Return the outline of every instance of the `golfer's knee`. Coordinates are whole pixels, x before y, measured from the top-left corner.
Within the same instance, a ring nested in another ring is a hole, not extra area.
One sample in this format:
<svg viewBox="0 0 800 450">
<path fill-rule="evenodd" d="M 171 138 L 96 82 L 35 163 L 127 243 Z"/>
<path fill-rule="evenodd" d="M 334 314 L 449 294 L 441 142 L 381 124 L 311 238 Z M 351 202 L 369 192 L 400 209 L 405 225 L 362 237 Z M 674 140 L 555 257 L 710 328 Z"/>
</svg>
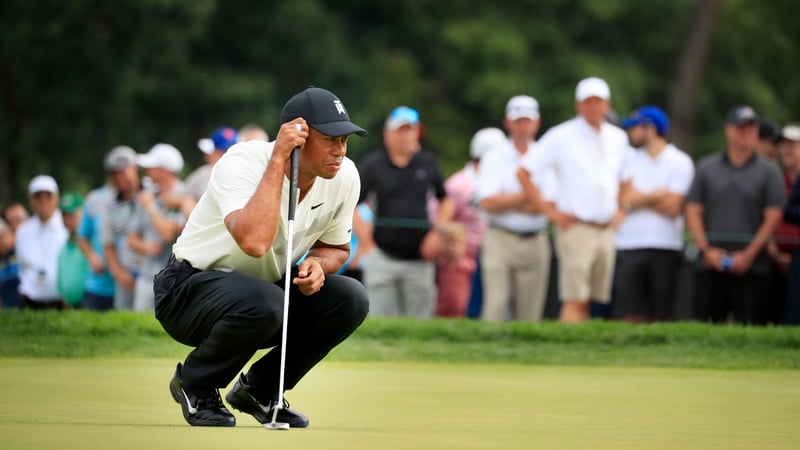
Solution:
<svg viewBox="0 0 800 450">
<path fill-rule="evenodd" d="M 345 297 L 349 300 L 348 305 L 348 315 L 352 317 L 359 322 L 359 323 L 365 319 L 369 312 L 369 299 L 365 288 L 361 284 L 354 280 L 354 286 L 349 291 L 349 295 Z"/>
</svg>

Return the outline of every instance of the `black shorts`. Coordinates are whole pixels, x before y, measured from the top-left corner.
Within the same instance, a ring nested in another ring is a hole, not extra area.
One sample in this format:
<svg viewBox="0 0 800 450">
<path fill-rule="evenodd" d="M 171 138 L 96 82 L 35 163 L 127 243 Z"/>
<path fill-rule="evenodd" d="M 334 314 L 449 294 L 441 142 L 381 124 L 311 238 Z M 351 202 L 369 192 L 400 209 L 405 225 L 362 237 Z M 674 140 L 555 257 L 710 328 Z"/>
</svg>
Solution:
<svg viewBox="0 0 800 450">
<path fill-rule="evenodd" d="M 674 309 L 678 284 L 678 276 L 682 255 L 680 251 L 661 249 L 618 250 L 615 264 L 613 314 L 617 318 L 634 315 L 661 321 L 672 320 L 674 316 Z"/>
</svg>

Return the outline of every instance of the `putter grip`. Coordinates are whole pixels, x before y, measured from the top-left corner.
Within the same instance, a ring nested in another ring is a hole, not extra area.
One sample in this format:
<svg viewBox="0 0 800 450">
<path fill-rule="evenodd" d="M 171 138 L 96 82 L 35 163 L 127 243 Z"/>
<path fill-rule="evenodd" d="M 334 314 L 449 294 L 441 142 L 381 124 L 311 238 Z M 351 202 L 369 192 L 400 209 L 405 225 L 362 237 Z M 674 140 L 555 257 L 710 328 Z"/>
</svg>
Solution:
<svg viewBox="0 0 800 450">
<path fill-rule="evenodd" d="M 290 189 L 289 197 L 288 220 L 294 220 L 297 200 L 297 183 L 299 159 L 299 146 L 294 148 L 291 154 L 291 166 Z"/>
</svg>

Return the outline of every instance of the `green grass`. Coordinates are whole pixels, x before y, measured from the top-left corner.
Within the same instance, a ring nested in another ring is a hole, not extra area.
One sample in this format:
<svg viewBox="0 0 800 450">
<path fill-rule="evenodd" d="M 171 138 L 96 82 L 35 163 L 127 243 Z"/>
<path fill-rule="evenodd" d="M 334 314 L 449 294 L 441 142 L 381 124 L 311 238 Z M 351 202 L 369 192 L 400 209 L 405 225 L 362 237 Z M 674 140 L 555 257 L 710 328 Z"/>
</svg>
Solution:
<svg viewBox="0 0 800 450">
<path fill-rule="evenodd" d="M 800 437 L 800 374 L 796 371 L 744 371 L 655 368 L 536 366 L 531 365 L 388 362 L 322 362 L 287 396 L 294 406 L 310 416 L 310 428 L 281 432 L 264 430 L 252 418 L 237 412 L 237 427 L 230 429 L 208 429 L 188 427 L 166 389 L 175 361 L 161 358 L 22 359 L 0 359 L 0 441 L 6 450 L 181 449 L 349 449 L 534 449 L 786 449 L 795 448 Z"/>
<path fill-rule="evenodd" d="M 435 362 L 596 366 L 634 366 L 736 369 L 800 369 L 800 327 L 769 327 L 715 326 L 698 323 L 670 323 L 641 326 L 598 321 L 580 325 L 566 326 L 555 322 L 494 324 L 470 320 L 428 320 L 369 318 L 355 334 L 332 352 L 329 359 L 341 361 L 426 361 Z M 183 358 L 190 349 L 173 341 L 150 314 L 120 313 L 2 311 L 0 315 L 0 357 L 56 357 L 60 358 L 121 356 Z"/>
<path fill-rule="evenodd" d="M 583 449 L 791 449 L 800 441 L 800 328 L 721 326 L 687 323 L 636 326 L 602 321 L 569 327 L 553 322 L 492 324 L 467 320 L 370 319 L 286 395 L 294 406 L 310 416 L 311 428 L 286 432 L 267 431 L 249 417 L 236 412 L 238 423 L 234 429 L 201 429 L 187 426 L 166 388 L 176 363 L 191 349 L 173 341 L 150 314 L 118 313 L 1 311 L 0 326 L 0 448 L 12 450 L 87 449 L 301 449 Z"/>
</svg>

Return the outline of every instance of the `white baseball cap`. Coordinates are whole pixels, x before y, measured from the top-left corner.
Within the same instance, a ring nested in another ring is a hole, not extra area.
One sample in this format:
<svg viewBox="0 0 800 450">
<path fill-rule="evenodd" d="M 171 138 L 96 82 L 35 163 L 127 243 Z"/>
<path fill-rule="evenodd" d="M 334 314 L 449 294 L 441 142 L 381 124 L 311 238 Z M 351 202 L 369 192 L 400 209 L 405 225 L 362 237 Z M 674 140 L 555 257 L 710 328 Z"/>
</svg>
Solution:
<svg viewBox="0 0 800 450">
<path fill-rule="evenodd" d="M 539 104 L 533 97 L 525 95 L 519 95 L 510 98 L 506 105 L 505 114 L 506 118 L 513 121 L 522 118 L 526 118 L 536 120 L 540 118 L 539 108 Z"/>
<path fill-rule="evenodd" d="M 800 124 L 796 123 L 790 123 L 783 127 L 781 134 L 782 138 L 788 140 L 800 142 Z"/>
<path fill-rule="evenodd" d="M 137 162 L 140 167 L 145 168 L 164 168 L 174 173 L 178 173 L 182 170 L 184 163 L 181 153 L 172 145 L 163 143 L 159 143 L 154 146 L 145 154 L 141 154 L 137 156 Z"/>
<path fill-rule="evenodd" d="M 582 80 L 577 84 L 575 95 L 575 100 L 581 102 L 592 97 L 598 97 L 604 100 L 610 100 L 610 89 L 607 83 L 602 79 L 595 77 L 590 77 Z"/>
<path fill-rule="evenodd" d="M 507 140 L 506 134 L 498 128 L 492 127 L 488 127 L 477 131 L 472 138 L 470 144 L 470 157 L 473 159 L 479 159 L 488 152 L 488 151 L 501 145 Z"/>
<path fill-rule="evenodd" d="M 56 194 L 59 193 L 59 189 L 57 183 L 53 177 L 48 175 L 38 175 L 31 180 L 28 187 L 28 191 L 29 195 L 33 195 L 38 192 L 48 192 Z"/>
</svg>

